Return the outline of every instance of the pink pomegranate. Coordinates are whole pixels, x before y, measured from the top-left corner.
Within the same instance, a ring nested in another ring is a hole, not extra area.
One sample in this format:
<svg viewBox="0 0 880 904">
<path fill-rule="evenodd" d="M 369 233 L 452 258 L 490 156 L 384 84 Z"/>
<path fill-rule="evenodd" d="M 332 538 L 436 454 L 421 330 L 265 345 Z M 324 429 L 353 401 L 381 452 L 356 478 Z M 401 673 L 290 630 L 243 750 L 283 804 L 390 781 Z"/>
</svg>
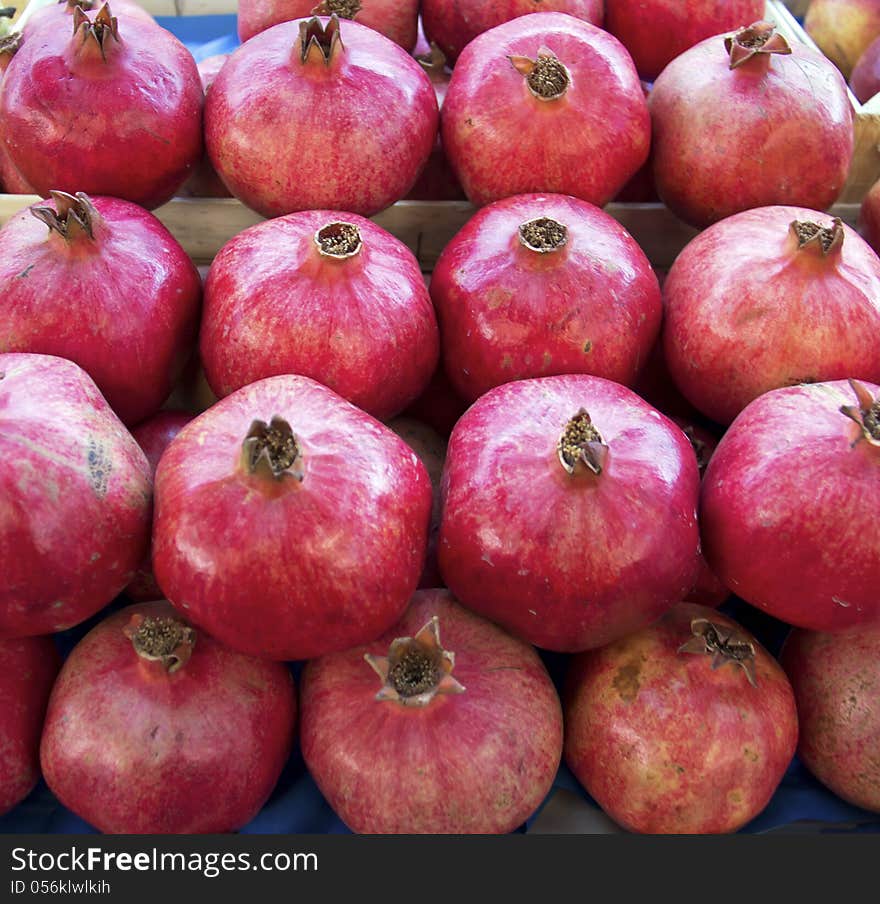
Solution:
<svg viewBox="0 0 880 904">
<path fill-rule="evenodd" d="M 455 424 L 467 408 L 469 404 L 457 394 L 441 364 L 438 366 L 423 393 L 402 413 L 406 416 L 420 420 L 434 429 L 444 438 L 448 438 Z"/>
<path fill-rule="evenodd" d="M 696 514 L 700 477 L 693 449 L 681 430 L 624 386 L 593 376 L 569 375 L 512 382 L 491 390 L 468 409 L 452 431 L 443 478 L 439 560 L 444 582 L 462 603 L 537 646 L 566 653 L 604 645 L 658 618 L 690 590 L 697 577 L 699 542 Z"/>
<path fill-rule="evenodd" d="M 565 762 L 606 813 L 623 827 L 634 832 L 703 834 L 735 832 L 767 806 L 794 754 L 799 732 L 793 691 L 782 669 L 757 641 L 732 620 L 706 607 L 681 603 L 654 624 L 602 648 L 573 658 L 564 691 Z"/>
<path fill-rule="evenodd" d="M 197 197 L 231 197 L 230 193 L 212 165 L 206 150 L 192 175 L 181 189 L 179 194 Z M 219 54 L 207 58 L 198 63 L 198 69 L 204 92 L 207 93 L 220 70 L 228 58 L 229 54 Z"/>
<path fill-rule="evenodd" d="M 865 49 L 852 71 L 849 82 L 851 89 L 860 103 L 866 103 L 876 94 L 880 91 L 880 38 L 877 38 Z"/>
<path fill-rule="evenodd" d="M 824 211 L 838 198 L 846 180 L 853 151 L 853 111 L 842 75 L 821 54 L 801 43 L 791 46 L 769 22 L 757 22 L 733 35 L 712 37 L 696 45 L 671 62 L 657 79 L 648 100 L 653 126 L 652 158 L 656 185 L 661 199 L 682 219 L 701 228 L 745 209 L 772 205 L 793 205 Z"/>
<path fill-rule="evenodd" d="M 302 750 L 307 766 L 330 805 L 351 830 L 363 833 L 500 833 L 512 831 L 535 811 L 551 788 L 562 754 L 562 716 L 556 690 L 534 649 L 464 609 L 445 591 L 428 590 L 417 593 L 401 621 L 373 643 L 309 662 L 302 678 Z"/>
<path fill-rule="evenodd" d="M 880 387 L 850 380 L 802 385 L 774 390 L 753 401 L 726 432 L 710 462 L 703 483 L 700 513 L 704 554 L 713 569 L 732 592 L 787 623 L 812 630 L 835 631 L 880 620 L 880 599 L 875 588 L 880 559 L 874 516 L 880 498 Z"/>
<path fill-rule="evenodd" d="M 880 253 L 880 180 L 871 187 L 861 204 L 858 217 L 858 229 L 861 235 L 876 253 Z"/>
<path fill-rule="evenodd" d="M 647 160 L 650 141 L 650 119 L 639 79 L 628 53 L 615 38 L 591 24 L 562 13 L 540 13 L 516 18 L 481 35 L 468 45 L 455 66 L 441 117 L 443 145 L 469 199 L 479 206 L 516 194 L 551 192 L 571 195 L 600 206 L 608 202 Z"/>
<path fill-rule="evenodd" d="M 3 192 L 13 194 L 35 194 L 31 187 L 24 179 L 9 156 L 2 138 L 2 123 L 0 123 L 0 186 Z M 20 32 L 12 32 L 0 38 L 0 77 L 1 79 L 13 57 L 21 45 L 22 38 Z"/>
<path fill-rule="evenodd" d="M 804 21 L 805 30 L 822 51 L 840 70 L 847 79 L 860 57 L 871 43 L 880 35 L 880 0 L 811 0 Z"/>
<path fill-rule="evenodd" d="M 211 388 L 220 397 L 264 377 L 290 372 L 314 378 L 379 419 L 393 417 L 417 397 L 428 383 L 439 358 L 439 335 L 434 311 L 417 260 L 405 245 L 383 229 L 361 217 L 340 211 L 306 211 L 259 223 L 236 236 L 223 247 L 212 264 L 205 287 L 205 305 L 200 338 L 201 359 Z"/>
<path fill-rule="evenodd" d="M 102 397 L 91 378 L 73 362 L 51 356 L 28 354 L 0 354 L 0 456 L 4 462 L 0 477 L 0 638 L 45 634 L 70 628 L 99 611 L 128 584 L 147 547 L 150 527 L 150 472 L 145 456 Z"/>
<path fill-rule="evenodd" d="M 73 360 L 89 373 L 122 421 L 132 425 L 155 413 L 167 398 L 190 353 L 196 337 L 201 291 L 200 277 L 186 252 L 156 217 L 129 201 L 52 191 L 52 201 L 18 212 L 0 231 L 4 252 L 0 267 L 0 352 L 17 351 L 56 355 Z"/>
<path fill-rule="evenodd" d="M 41 745 L 41 761 L 46 783 L 63 804 L 103 833 L 150 834 L 217 833 L 237 830 L 256 815 L 272 792 L 291 750 L 295 726 L 296 698 L 291 676 L 286 666 L 235 653 L 185 622 L 166 601 L 133 605 L 105 619 L 78 644 L 63 666 L 50 700 Z"/>
</svg>

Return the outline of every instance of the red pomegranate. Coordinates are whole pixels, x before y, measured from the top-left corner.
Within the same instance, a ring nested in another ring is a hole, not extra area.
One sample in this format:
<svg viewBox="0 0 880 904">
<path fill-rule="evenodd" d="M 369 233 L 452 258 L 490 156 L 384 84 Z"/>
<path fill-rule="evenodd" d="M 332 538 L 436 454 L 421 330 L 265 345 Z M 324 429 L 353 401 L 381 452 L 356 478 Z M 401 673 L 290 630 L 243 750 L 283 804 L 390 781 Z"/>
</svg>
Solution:
<svg viewBox="0 0 880 904">
<path fill-rule="evenodd" d="M 696 513 L 700 477 L 693 451 L 683 431 L 625 387 L 594 376 L 567 375 L 507 383 L 483 395 L 461 418 L 452 433 L 443 477 L 439 561 L 445 583 L 462 603 L 542 648 L 571 652 L 602 646 L 653 621 L 686 595 L 697 577 L 699 540 Z"/>
<path fill-rule="evenodd" d="M 804 21 L 804 28 L 823 53 L 834 63 L 847 79 L 863 52 L 880 34 L 880 0 L 811 0 Z"/>
<path fill-rule="evenodd" d="M 866 103 L 876 94 L 880 91 L 880 38 L 873 41 L 859 58 L 851 74 L 849 82 L 851 90 L 860 103 Z"/>
<path fill-rule="evenodd" d="M 88 375 L 72 362 L 51 356 L 27 354 L 0 354 L 0 456 L 4 462 L 0 475 L 0 638 L 44 634 L 67 629 L 85 620 L 111 601 L 130 581 L 148 545 L 151 489 L 149 466 L 142 451 L 111 410 Z"/>
<path fill-rule="evenodd" d="M 34 194 L 32 187 L 26 182 L 9 156 L 2 138 L 2 123 L 0 123 L 0 187 L 5 193 L 16 194 Z M 18 32 L 12 32 L 0 38 L 0 79 L 21 45 L 22 35 Z"/>
<path fill-rule="evenodd" d="M 448 438 L 455 424 L 467 408 L 469 404 L 456 393 L 441 363 L 436 369 L 424 392 L 402 413 L 406 416 L 420 420 L 434 429 L 444 438 Z"/>
<path fill-rule="evenodd" d="M 316 18 L 281 24 L 249 40 L 232 54 L 209 91 L 206 104 L 206 141 L 212 162 L 231 193 L 264 216 L 277 216 L 305 209 L 335 209 L 371 216 L 406 195 L 428 158 L 437 132 L 438 108 L 433 86 L 419 64 L 391 41 L 371 29 L 346 20 L 342 26 L 334 15 L 330 20 Z"/>
<path fill-rule="evenodd" d="M 434 268 L 430 289 L 440 324 L 445 368 L 454 386 L 464 398 L 475 400 L 496 385 L 520 379 L 567 373 L 590 373 L 631 386 L 657 337 L 663 310 L 657 279 L 646 256 L 625 229 L 609 215 L 590 204 L 565 195 L 532 195 L 510 197 L 481 209 L 447 245 Z"/>
<path fill-rule="evenodd" d="M 39 752 L 40 740 L 47 701 L 61 662 L 51 637 L 28 637 L 0 641 L 0 816 L 12 809 L 32 791 L 40 777 Z"/>
<path fill-rule="evenodd" d="M 304 211 L 257 224 L 231 239 L 213 261 L 205 287 L 205 304 L 200 337 L 201 358 L 210 387 L 220 397 L 255 381 L 276 374 L 294 373 L 314 378 L 379 419 L 391 418 L 415 399 L 428 383 L 439 358 L 439 337 L 435 314 L 417 260 L 405 245 L 386 231 L 362 217 L 335 211 Z"/>
<path fill-rule="evenodd" d="M 861 204 L 858 217 L 858 229 L 861 235 L 876 253 L 880 253 L 880 180 L 871 187 Z"/>
<path fill-rule="evenodd" d="M 606 813 L 623 827 L 634 832 L 702 834 L 736 832 L 765 808 L 794 755 L 798 734 L 797 715 L 792 689 L 782 669 L 757 641 L 732 620 L 708 608 L 681 603 L 652 625 L 605 647 L 573 658 L 564 693 L 565 762 Z"/>
<path fill-rule="evenodd" d="M 429 475 L 413 451 L 387 428 L 323 386 L 303 376 L 280 376 L 258 381 L 226 397 L 185 427 L 163 454 L 156 476 L 153 565 L 160 588 L 186 617 L 235 650 L 276 659 L 306 659 L 351 647 L 379 635 L 399 618 L 419 580 L 424 563 L 432 497 Z"/>
<path fill-rule="evenodd" d="M 880 813 L 880 760 L 877 755 L 880 741 L 880 624 L 833 634 L 795 630 L 790 633 L 784 645 L 780 660 L 794 688 L 800 725 L 798 756 L 814 775 L 837 795 L 852 804 Z"/>
<path fill-rule="evenodd" d="M 732 592 L 789 624 L 818 631 L 835 631 L 880 620 L 880 598 L 876 591 L 876 576 L 880 567 L 880 552 L 874 515 L 880 499 L 880 386 L 840 381 L 803 385 L 771 391 L 752 402 L 727 431 L 710 462 L 703 483 L 700 513 L 704 553 L 710 565 Z"/>
<path fill-rule="evenodd" d="M 18 212 L 0 231 L 4 252 L 0 266 L 0 352 L 20 351 L 56 355 L 73 360 L 89 373 L 122 421 L 132 425 L 155 413 L 167 398 L 191 351 L 197 332 L 201 287 L 198 272 L 184 250 L 156 217 L 132 203 L 116 199 L 52 191 L 52 201 Z"/>
<path fill-rule="evenodd" d="M 216 833 L 236 830 L 256 816 L 274 788 L 291 749 L 295 727 L 296 698 L 291 675 L 284 665 L 237 654 L 186 623 L 166 601 L 130 606 L 104 620 L 79 643 L 64 664 L 50 699 L 40 751 L 43 772 L 48 786 L 64 805 L 104 833 L 149 834 Z"/>
<path fill-rule="evenodd" d="M 865 241 L 840 221 L 800 207 L 766 207 L 735 214 L 697 235 L 678 256 L 664 285 L 664 354 L 671 373 L 681 392 L 703 413 L 718 423 L 730 423 L 749 402 L 771 389 L 807 382 L 820 382 L 850 377 L 880 382 L 880 261 Z"/>
<path fill-rule="evenodd" d="M 711 37 L 671 61 L 658 78 L 648 99 L 653 127 L 652 157 L 655 181 L 660 198 L 682 219 L 701 228 L 745 209 L 780 204 L 824 210 L 836 200 L 846 180 L 853 151 L 853 111 L 842 75 L 820 54 L 803 44 L 790 45 L 771 23 L 758 22 L 731 35 Z"/>
<path fill-rule="evenodd" d="M 170 199 L 192 171 L 202 152 L 202 90 L 196 65 L 189 51 L 170 32 L 136 17 L 117 20 L 106 3 L 92 18 L 77 7 L 70 31 L 63 22 L 36 28 L 15 55 L 4 77 L 0 106 L 5 146 L 24 178 L 45 198 L 52 189 L 122 198 L 152 209 Z"/>
<path fill-rule="evenodd" d="M 593 25 L 562 13 L 539 13 L 514 19 L 479 36 L 468 45 L 455 66 L 441 117 L 442 139 L 446 152 L 470 201 L 480 206 L 512 195 L 534 192 L 555 192 L 572 195 L 600 206 L 608 202 L 647 160 L 650 141 L 650 119 L 639 79 L 628 53 L 615 38 Z"/>
<path fill-rule="evenodd" d="M 512 831 L 535 811 L 551 788 L 562 754 L 562 715 L 556 690 L 534 649 L 460 607 L 446 591 L 428 590 L 417 593 L 402 620 L 372 644 L 312 660 L 303 672 L 301 745 L 306 765 L 331 806 L 351 830 L 363 833 L 500 833 Z"/>
</svg>

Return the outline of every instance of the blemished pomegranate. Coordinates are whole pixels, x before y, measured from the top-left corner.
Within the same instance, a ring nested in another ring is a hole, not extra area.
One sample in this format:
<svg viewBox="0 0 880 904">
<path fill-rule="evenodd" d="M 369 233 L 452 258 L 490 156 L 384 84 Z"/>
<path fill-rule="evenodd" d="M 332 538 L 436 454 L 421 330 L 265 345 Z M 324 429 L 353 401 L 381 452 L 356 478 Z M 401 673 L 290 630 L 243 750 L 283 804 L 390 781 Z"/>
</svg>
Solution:
<svg viewBox="0 0 880 904">
<path fill-rule="evenodd" d="M 0 640 L 0 815 L 5 814 L 25 798 L 35 788 L 40 776 L 39 749 L 44 717 L 50 692 L 60 665 L 60 658 L 50 637 L 27 637 L 14 639 Z"/>
<path fill-rule="evenodd" d="M 564 754 L 566 764 L 608 815 L 626 829 L 637 832 L 702 834 L 735 832 L 764 810 L 794 756 L 799 731 L 793 691 L 780 665 L 735 621 L 706 607 L 681 603 L 654 624 L 601 649 L 581 654 L 571 661 L 563 699 L 566 732 Z"/>
<path fill-rule="evenodd" d="M 24 179 L 45 198 L 51 190 L 113 196 L 153 209 L 171 198 L 190 174 L 202 154 L 202 89 L 196 65 L 188 49 L 171 33 L 139 17 L 116 19 L 107 3 L 94 15 L 75 8 L 70 29 L 64 20 L 36 28 L 17 51 L 4 76 L 0 106 L 5 146 Z"/>
<path fill-rule="evenodd" d="M 880 38 L 876 38 L 863 52 L 852 71 L 849 82 L 852 91 L 860 103 L 867 103 L 880 89 Z"/>
<path fill-rule="evenodd" d="M 190 177 L 181 189 L 179 194 L 197 197 L 231 197 L 230 193 L 212 165 L 206 150 Z M 220 70 L 228 58 L 228 54 L 219 54 L 206 58 L 198 63 L 198 69 L 204 92 L 207 93 Z"/>
<path fill-rule="evenodd" d="M 672 61 L 657 78 L 648 100 L 653 126 L 652 161 L 658 195 L 681 219 L 700 228 L 743 210 L 770 205 L 792 205 L 823 211 L 836 200 L 846 182 L 853 150 L 853 110 L 843 78 L 834 66 L 819 53 L 801 43 L 789 44 L 770 22 L 758 22 L 731 35 L 717 35 L 694 46 Z"/>
<path fill-rule="evenodd" d="M 718 423 L 729 424 L 751 400 L 772 389 L 808 382 L 822 382 L 852 377 L 880 383 L 880 260 L 864 240 L 840 220 L 808 209 L 777 206 L 745 211 L 717 223 L 696 236 L 678 256 L 664 285 L 664 354 L 671 373 L 681 392 L 703 413 Z"/>
<path fill-rule="evenodd" d="M 430 478 L 415 453 L 392 431 L 327 388 L 304 376 L 288 375 L 260 380 L 226 397 L 185 427 L 164 453 L 156 473 L 153 566 L 160 588 L 186 617 L 235 650 L 275 659 L 306 659 L 355 646 L 379 635 L 400 617 L 418 583 L 425 559 L 432 498 Z"/>
<path fill-rule="evenodd" d="M 594 376 L 565 375 L 512 382 L 489 391 L 470 407 L 452 431 L 443 478 L 439 562 L 445 584 L 463 604 L 539 647 L 568 653 L 602 646 L 658 618 L 691 589 L 697 577 L 699 542 L 696 512 L 700 478 L 694 452 L 684 432 L 624 386 Z"/>
<path fill-rule="evenodd" d="M 658 336 L 663 307 L 657 279 L 645 254 L 626 230 L 612 217 L 593 205 L 565 195 L 514 195 L 479 210 L 444 249 L 433 271 L 430 288 L 440 325 L 445 368 L 458 393 L 473 401 L 495 386 L 518 379 L 569 373 L 589 373 L 631 386 Z"/>
<path fill-rule="evenodd" d="M 439 334 L 434 310 L 417 260 L 404 244 L 371 221 L 342 211 L 305 211 L 260 223 L 233 237 L 213 260 L 205 287 L 205 300 L 200 339 L 201 358 L 210 387 L 220 398 L 258 379 L 292 372 L 313 378 L 379 419 L 392 418 L 423 392 L 439 359 Z"/>
<path fill-rule="evenodd" d="M 858 231 L 876 253 L 880 254 L 880 180 L 871 187 L 861 204 L 858 217 Z"/>
<path fill-rule="evenodd" d="M 4 462 L 0 475 L 0 638 L 46 634 L 70 628 L 99 611 L 127 585 L 147 548 L 150 526 L 150 469 L 143 452 L 112 411 L 89 376 L 73 362 L 52 356 L 28 354 L 0 354 L 0 456 Z"/>
<path fill-rule="evenodd" d="M 110 616 L 84 637 L 66 660 L 51 696 L 40 749 L 42 768 L 48 786 L 63 804 L 102 832 L 132 834 L 220 833 L 237 830 L 255 816 L 271 794 L 292 747 L 296 715 L 296 696 L 291 675 L 286 666 L 236 653 L 189 625 L 166 601 L 133 605 Z"/>
<path fill-rule="evenodd" d="M 603 207 L 647 160 L 650 142 L 650 116 L 637 73 L 627 52 L 613 36 L 590 24 L 563 13 L 538 13 L 514 19 L 478 36 L 465 48 L 454 69 L 441 115 L 442 143 L 469 199 L 478 206 L 513 195 L 540 192 L 568 194 Z"/>
<path fill-rule="evenodd" d="M 303 672 L 301 692 L 301 746 L 308 769 L 333 809 L 352 830 L 362 833 L 502 833 L 514 830 L 535 811 L 551 788 L 562 755 L 562 713 L 556 690 L 534 649 L 458 605 L 446 591 L 427 590 L 416 593 L 403 619 L 373 643 L 311 661 Z"/>
<path fill-rule="evenodd" d="M 876 753 L 880 748 L 880 624 L 833 634 L 795 630 L 787 637 L 781 655 L 781 662 L 792 684 L 797 704 L 800 727 L 798 755 L 809 770 L 838 796 L 854 805 L 880 813 L 880 762 Z"/>
<path fill-rule="evenodd" d="M 0 231 L 4 252 L 0 266 L 0 352 L 32 352 L 70 358 L 87 371 L 123 422 L 132 425 L 155 413 L 168 397 L 192 350 L 197 332 L 201 290 L 199 274 L 185 251 L 156 217 L 135 204 L 118 199 L 52 191 L 50 202 L 37 204 L 14 215 Z"/>
<path fill-rule="evenodd" d="M 874 514 L 880 498 L 880 386 L 850 380 L 780 388 L 759 397 L 742 412 L 720 441 L 704 476 L 700 512 L 704 555 L 721 580 L 739 597 L 793 626 L 831 632 L 880 620 L 880 598 L 876 591 L 876 576 L 880 567 L 880 547 Z"/>
<path fill-rule="evenodd" d="M 437 133 L 438 109 L 433 85 L 417 61 L 384 36 L 356 22 L 341 22 L 335 17 L 285 22 L 249 40 L 232 54 L 208 92 L 205 115 L 206 141 L 212 163 L 228 188 L 241 202 L 270 218 L 305 209 L 344 210 L 370 217 L 407 194 L 428 158 Z"/>
<path fill-rule="evenodd" d="M 427 386 L 420 396 L 403 411 L 404 416 L 420 420 L 434 429 L 443 437 L 448 438 L 455 424 L 468 406 L 468 402 L 460 397 L 450 382 L 441 363 L 435 370 Z"/>
<path fill-rule="evenodd" d="M 859 58 L 875 38 L 880 37 L 880 2 L 876 0 L 811 0 L 804 19 L 804 28 L 823 53 L 837 66 L 847 79 Z"/>
</svg>

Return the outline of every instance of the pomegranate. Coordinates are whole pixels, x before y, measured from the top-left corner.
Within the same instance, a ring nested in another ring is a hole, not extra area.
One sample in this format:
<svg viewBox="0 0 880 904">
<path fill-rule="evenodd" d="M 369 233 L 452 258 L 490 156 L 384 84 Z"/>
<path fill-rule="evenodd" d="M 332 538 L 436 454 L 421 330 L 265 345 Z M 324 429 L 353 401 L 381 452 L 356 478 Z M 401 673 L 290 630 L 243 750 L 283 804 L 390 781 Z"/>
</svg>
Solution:
<svg viewBox="0 0 880 904">
<path fill-rule="evenodd" d="M 880 38 L 877 38 L 865 49 L 852 71 L 849 83 L 852 91 L 860 103 L 866 103 L 876 94 L 880 91 Z"/>
<path fill-rule="evenodd" d="M 858 218 L 858 231 L 876 253 L 880 253 L 880 180 L 873 185 L 864 198 L 860 207 Z"/>
<path fill-rule="evenodd" d="M 606 813 L 626 829 L 637 832 L 702 834 L 735 832 L 763 810 L 779 784 L 795 752 L 798 730 L 793 691 L 781 667 L 753 637 L 728 617 L 702 606 L 681 603 L 655 623 L 602 649 L 576 656 L 571 663 L 564 694 L 565 762 Z"/>
<path fill-rule="evenodd" d="M 231 197 L 230 193 L 212 165 L 206 151 L 190 178 L 182 188 L 179 194 L 197 197 Z M 220 70 L 228 58 L 228 54 L 219 54 L 207 58 L 198 63 L 198 69 L 203 89 L 207 93 Z"/>
<path fill-rule="evenodd" d="M 277 216 L 305 209 L 335 209 L 370 216 L 406 195 L 428 158 L 437 132 L 438 110 L 433 86 L 419 64 L 385 37 L 355 22 L 340 23 L 335 15 L 328 20 L 315 18 L 281 24 L 251 39 L 232 54 L 209 91 L 206 104 L 206 141 L 212 162 L 231 193 L 264 216 Z"/>
<path fill-rule="evenodd" d="M 742 412 L 720 442 L 704 477 L 700 514 L 704 552 L 710 565 L 734 594 L 790 624 L 818 631 L 835 631 L 880 620 L 880 598 L 876 591 L 876 576 L 880 567 L 880 553 L 874 512 L 880 504 L 880 401 L 876 400 L 880 387 L 849 380 L 777 389 L 757 398 Z"/>
<path fill-rule="evenodd" d="M 50 699 L 40 751 L 45 781 L 64 805 L 103 832 L 133 834 L 219 833 L 237 830 L 255 816 L 272 792 L 292 748 L 297 701 L 290 672 L 284 665 L 237 654 L 186 623 L 166 601 L 133 605 L 105 619 L 78 644 L 64 664 Z"/>
<path fill-rule="evenodd" d="M 188 49 L 166 30 L 136 17 L 117 19 L 106 4 L 91 18 L 79 8 L 74 9 L 71 29 L 62 20 L 34 29 L 15 55 L 4 76 L 0 106 L 5 146 L 21 175 L 45 198 L 52 189 L 122 198 L 152 209 L 170 199 L 192 171 L 202 152 L 201 110 L 203 95 L 196 65 Z"/>
<path fill-rule="evenodd" d="M 837 199 L 846 180 L 853 151 L 853 111 L 841 73 L 820 54 L 803 44 L 790 45 L 771 23 L 758 22 L 731 35 L 711 37 L 674 59 L 658 78 L 648 99 L 653 125 L 652 159 L 656 187 L 661 198 L 680 218 L 700 228 L 743 210 L 784 203 L 823 211 Z"/>
<path fill-rule="evenodd" d="M 781 661 L 793 686 L 800 724 L 798 756 L 815 776 L 841 798 L 857 806 L 876 812 L 880 811 L 880 720 L 880 624 L 832 634 L 795 630 L 790 633 L 783 647 Z"/>
<path fill-rule="evenodd" d="M 57 355 L 74 361 L 87 371 L 124 423 L 132 425 L 155 413 L 170 393 L 191 351 L 197 329 L 201 288 L 200 278 L 191 260 L 169 232 L 152 214 L 125 200 L 52 191 L 50 203 L 36 205 L 14 215 L 0 231 L 4 252 L 0 266 L 0 352 L 17 351 Z"/>
<path fill-rule="evenodd" d="M 26 182 L 9 156 L 2 138 L 2 122 L 0 122 L 0 188 L 3 192 L 13 194 L 35 194 L 30 185 Z M 11 32 L 0 37 L 0 79 L 20 46 L 22 38 L 20 32 Z"/>
<path fill-rule="evenodd" d="M 207 279 L 200 342 L 201 358 L 210 387 L 220 397 L 264 377 L 293 372 L 315 379 L 378 418 L 392 417 L 414 400 L 427 384 L 439 358 L 439 337 L 435 314 L 417 261 L 408 248 L 386 231 L 362 217 L 340 212 L 322 210 L 301 212 L 257 224 L 231 239 L 214 259 Z"/>
<path fill-rule="evenodd" d="M 441 364 L 435 371 L 423 393 L 404 411 L 404 415 L 422 421 L 438 432 L 443 438 L 448 438 L 455 424 L 467 408 L 469 404 L 460 397 L 452 386 Z"/>
<path fill-rule="evenodd" d="M 557 693 L 535 650 L 488 622 L 462 609 L 445 590 L 418 591 L 402 620 L 372 644 L 310 661 L 302 675 L 302 752 L 308 768 L 332 808 L 353 831 L 364 833 L 500 833 L 512 831 L 535 811 L 551 788 L 562 754 L 562 715 Z"/>
<path fill-rule="evenodd" d="M 27 354 L 0 354 L 0 456 L 4 462 L 0 477 L 0 638 L 44 634 L 72 627 L 100 610 L 127 585 L 147 548 L 150 524 L 150 472 L 145 456 L 111 410 L 88 375 L 72 362 L 51 356 Z"/>
<path fill-rule="evenodd" d="M 225 398 L 185 427 L 163 454 L 156 476 L 153 563 L 158 584 L 178 609 L 221 642 L 244 652 L 276 659 L 305 659 L 345 649 L 377 636 L 398 620 L 419 580 L 424 563 L 432 496 L 429 475 L 413 451 L 387 428 L 310 378 L 291 375 L 257 381 Z"/>
<path fill-rule="evenodd" d="M 804 21 L 805 30 L 822 51 L 838 68 L 848 78 L 858 59 L 875 38 L 880 37 L 880 0 L 811 0 Z"/>
<path fill-rule="evenodd" d="M 730 423 L 748 403 L 768 390 L 804 382 L 820 382 L 853 376 L 880 383 L 880 261 L 865 241 L 838 218 L 832 219 L 803 208 L 769 207 L 742 212 L 719 222 L 695 237 L 678 256 L 664 285 L 665 318 L 663 351 L 671 373 L 681 392 L 703 413 L 719 423 Z"/>
<path fill-rule="evenodd" d="M 434 269 L 430 288 L 440 324 L 445 368 L 458 393 L 473 401 L 498 384 L 525 378 L 566 373 L 590 373 L 631 386 L 657 337 L 663 310 L 657 279 L 645 254 L 618 221 L 591 204 L 563 195 L 521 195 L 496 202 L 479 211 L 446 246 Z"/>
<path fill-rule="evenodd" d="M 40 776 L 39 755 L 40 740 L 47 703 L 60 663 L 53 641 L 47 637 L 29 637 L 0 641 L 0 815 L 9 811 L 28 795 L 37 783 Z"/>
<path fill-rule="evenodd" d="M 556 192 L 574 196 L 603 207 L 647 160 L 650 141 L 650 118 L 638 75 L 625 49 L 615 38 L 593 25 L 562 13 L 538 13 L 514 19 L 479 36 L 467 46 L 455 67 L 443 107 L 441 122 L 443 145 L 469 199 L 478 206 L 513 195 L 534 192 Z"/>
<path fill-rule="evenodd" d="M 697 578 L 699 540 L 696 515 L 700 476 L 693 451 L 683 431 L 625 387 L 594 376 L 566 375 L 507 383 L 490 391 L 469 408 L 452 431 L 443 478 L 439 562 L 446 585 L 465 605 L 540 647 L 567 653 L 602 646 L 654 620 L 685 596 Z"/>
</svg>

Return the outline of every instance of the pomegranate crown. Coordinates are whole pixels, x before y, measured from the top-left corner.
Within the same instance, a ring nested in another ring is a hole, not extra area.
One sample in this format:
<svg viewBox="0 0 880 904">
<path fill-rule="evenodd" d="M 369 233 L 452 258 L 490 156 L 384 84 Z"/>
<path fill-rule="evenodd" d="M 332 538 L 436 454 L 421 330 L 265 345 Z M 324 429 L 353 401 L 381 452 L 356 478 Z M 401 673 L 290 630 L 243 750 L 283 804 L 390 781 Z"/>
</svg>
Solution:
<svg viewBox="0 0 880 904">
<path fill-rule="evenodd" d="M 303 64 L 313 60 L 329 65 L 337 51 L 344 49 L 341 37 L 339 18 L 333 13 L 325 26 L 317 17 L 301 21 L 299 25 L 300 59 Z"/>
<path fill-rule="evenodd" d="M 49 227 L 50 232 L 56 232 L 69 241 L 83 235 L 94 240 L 94 224 L 98 217 L 97 211 L 90 199 L 84 192 L 78 192 L 75 196 L 65 192 L 53 190 L 49 194 L 55 204 L 55 209 L 45 206 L 35 206 L 30 208 L 31 214 Z"/>
<path fill-rule="evenodd" d="M 678 648 L 678 652 L 702 655 L 708 655 L 712 657 L 711 669 L 715 670 L 728 663 L 739 666 L 743 669 L 749 682 L 753 687 L 757 687 L 755 668 L 756 649 L 754 643 L 743 633 L 734 628 L 709 621 L 704 618 L 696 618 L 691 621 L 690 627 L 693 636 Z"/>
<path fill-rule="evenodd" d="M 112 14 L 109 3 L 105 3 L 96 15 L 94 20 L 90 20 L 79 4 L 75 7 L 73 16 L 74 26 L 74 35 L 81 35 L 82 44 L 87 44 L 90 40 L 94 41 L 100 50 L 102 59 L 106 60 L 106 52 L 111 40 L 119 43 L 118 20 Z"/>
<path fill-rule="evenodd" d="M 753 58 L 760 55 L 781 54 L 786 55 L 792 53 L 792 49 L 786 38 L 777 32 L 775 24 L 762 20 L 740 29 L 732 35 L 725 37 L 725 48 L 730 57 L 728 68 L 732 70 L 741 66 Z"/>
<path fill-rule="evenodd" d="M 354 19 L 357 14 L 362 8 L 362 4 L 357 0 L 323 0 L 311 10 L 312 14 L 326 16 L 335 15 L 345 19 Z"/>
<path fill-rule="evenodd" d="M 845 405 L 840 407 L 840 412 L 860 426 L 861 433 L 851 444 L 852 448 L 864 440 L 874 447 L 880 447 L 880 397 L 875 399 L 869 389 L 863 384 L 851 378 L 849 383 L 856 397 L 858 404 L 849 406 Z"/>
</svg>

